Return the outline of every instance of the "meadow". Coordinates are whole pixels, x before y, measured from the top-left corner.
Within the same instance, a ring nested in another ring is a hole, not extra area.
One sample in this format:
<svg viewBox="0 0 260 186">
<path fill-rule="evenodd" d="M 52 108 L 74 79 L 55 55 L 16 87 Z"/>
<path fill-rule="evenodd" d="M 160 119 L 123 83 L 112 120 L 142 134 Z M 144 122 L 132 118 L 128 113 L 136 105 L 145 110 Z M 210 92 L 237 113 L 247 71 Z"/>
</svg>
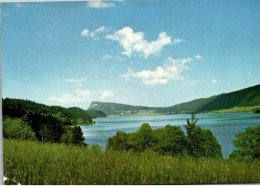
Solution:
<svg viewBox="0 0 260 186">
<path fill-rule="evenodd" d="M 129 151 L 102 150 L 96 146 L 92 146 L 88 148 L 72 145 L 43 143 L 34 141 L 27 141 L 4 139 L 4 164 L 5 176 L 15 180 L 22 184 L 39 184 L 43 185 L 52 184 L 69 185 L 80 184 L 169 184 L 212 183 L 237 183 L 260 182 L 260 160 L 244 160 L 215 158 L 196 158 L 181 156 L 183 157 L 161 156 L 153 151 L 147 150 L 141 153 Z"/>
<path fill-rule="evenodd" d="M 260 105 L 256 105 L 258 106 L 243 107 L 237 107 L 226 109 L 224 109 L 212 111 L 209 113 L 237 113 L 242 112 L 249 113 L 253 113 L 258 110 L 260 110 Z"/>
</svg>

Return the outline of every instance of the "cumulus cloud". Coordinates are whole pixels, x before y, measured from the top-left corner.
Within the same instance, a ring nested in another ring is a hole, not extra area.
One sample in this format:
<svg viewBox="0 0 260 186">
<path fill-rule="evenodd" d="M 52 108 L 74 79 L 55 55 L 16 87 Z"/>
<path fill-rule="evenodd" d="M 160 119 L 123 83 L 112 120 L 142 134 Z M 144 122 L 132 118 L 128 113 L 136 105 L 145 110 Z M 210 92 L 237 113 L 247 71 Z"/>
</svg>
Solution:
<svg viewBox="0 0 260 186">
<path fill-rule="evenodd" d="M 128 73 L 121 75 L 125 80 L 133 82 L 134 79 L 140 79 L 143 84 L 148 85 L 162 84 L 166 84 L 171 80 L 177 81 L 182 80 L 184 80 L 184 77 L 182 75 L 183 72 L 189 69 L 189 65 L 188 63 L 194 60 L 197 60 L 197 58 L 193 57 L 175 59 L 171 57 L 167 57 L 169 58 L 166 58 L 166 62 L 161 66 L 157 66 L 154 70 L 143 70 L 136 72 L 135 73 L 132 69 L 128 69 Z"/>
<path fill-rule="evenodd" d="M 48 98 L 49 100 L 58 102 L 63 103 L 68 103 L 83 102 L 90 101 L 91 91 L 87 90 L 83 90 L 77 89 L 73 95 L 69 94 L 63 94 L 59 96 L 55 97 L 56 96 L 52 96 Z"/>
<path fill-rule="evenodd" d="M 87 7 L 92 8 L 98 8 L 96 9 L 101 8 L 106 8 L 113 7 L 115 6 L 115 2 L 120 2 L 124 0 L 88 0 L 87 3 Z"/>
<path fill-rule="evenodd" d="M 104 90 L 100 99 L 105 100 L 109 98 L 114 96 L 115 95 L 114 92 L 108 90 Z"/>
<path fill-rule="evenodd" d="M 217 84 L 217 79 L 212 79 L 211 82 L 215 84 L 216 82 Z"/>
<path fill-rule="evenodd" d="M 149 57 L 149 56 L 157 54 L 162 50 L 164 46 L 172 43 L 173 42 L 170 36 L 168 36 L 166 32 L 163 32 L 159 33 L 158 39 L 150 42 L 144 39 L 144 33 L 142 32 L 134 32 L 132 28 L 128 27 L 125 27 L 115 32 L 114 34 L 108 35 L 104 38 L 116 41 L 118 41 L 121 46 L 122 46 L 124 50 L 122 54 L 127 56 L 130 57 L 134 51 L 135 52 L 139 54 L 139 55 L 144 57 L 145 58 Z M 182 42 L 182 40 L 178 39 L 175 42 L 175 44 Z"/>
<path fill-rule="evenodd" d="M 95 40 L 98 40 L 99 39 L 98 35 L 103 32 L 104 32 L 106 28 L 104 27 L 106 26 L 102 26 L 100 27 L 95 30 L 91 32 L 87 29 L 85 29 L 81 32 L 81 36 L 85 37 L 89 37 Z"/>
</svg>

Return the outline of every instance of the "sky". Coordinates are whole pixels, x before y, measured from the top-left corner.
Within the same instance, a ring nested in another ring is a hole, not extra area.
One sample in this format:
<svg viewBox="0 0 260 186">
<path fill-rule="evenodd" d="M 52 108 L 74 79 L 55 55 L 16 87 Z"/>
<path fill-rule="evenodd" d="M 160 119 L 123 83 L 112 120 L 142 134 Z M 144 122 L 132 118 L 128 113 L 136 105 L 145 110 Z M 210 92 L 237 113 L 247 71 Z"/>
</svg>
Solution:
<svg viewBox="0 0 260 186">
<path fill-rule="evenodd" d="M 140 0 L 136 1 L 118 0 L 114 1 L 98 0 L 96 1 L 76 2 L 20 3 L 1 3 L 1 33 L 2 93 L 3 97 L 26 99 L 49 105 L 58 105 L 66 107 L 76 106 L 87 109 L 92 101 L 113 102 L 135 105 L 154 106 L 169 106 L 199 98 L 208 97 L 219 94 L 233 91 L 259 84 L 260 80 L 260 36 L 260 1 L 256 0 L 215 0 L 195 0 Z"/>
</svg>

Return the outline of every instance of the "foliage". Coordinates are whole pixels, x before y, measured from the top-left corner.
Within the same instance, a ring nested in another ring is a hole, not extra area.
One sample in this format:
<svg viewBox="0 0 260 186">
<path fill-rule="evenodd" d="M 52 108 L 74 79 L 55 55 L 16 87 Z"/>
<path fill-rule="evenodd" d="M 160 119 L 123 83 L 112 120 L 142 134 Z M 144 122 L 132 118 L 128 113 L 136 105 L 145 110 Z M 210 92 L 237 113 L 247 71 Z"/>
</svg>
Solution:
<svg viewBox="0 0 260 186">
<path fill-rule="evenodd" d="M 138 131 L 128 134 L 119 130 L 116 135 L 108 139 L 107 148 L 111 148 L 115 150 L 131 150 L 142 152 L 147 149 L 151 149 L 164 155 L 168 155 L 187 154 L 196 157 L 222 157 L 221 147 L 214 136 L 210 130 L 205 130 L 196 125 L 198 119 L 196 119 L 195 114 L 192 114 L 191 121 L 187 118 L 187 125 L 185 125 L 187 133 L 186 137 L 181 127 L 168 125 L 165 127 L 160 129 L 152 130 L 148 123 L 142 124 Z"/>
<path fill-rule="evenodd" d="M 179 126 L 175 126 L 167 125 L 167 126 L 161 129 L 157 129 L 153 131 L 153 144 L 154 144 L 152 148 L 155 151 L 159 152 L 160 154 L 167 155 L 172 155 L 183 154 L 185 151 L 185 146 L 186 142 L 185 135 L 183 131 Z"/>
<path fill-rule="evenodd" d="M 7 116 L 13 118 L 20 118 L 24 117 L 27 113 L 38 113 L 38 114 L 51 116 L 56 118 L 56 119 L 61 121 L 63 125 L 80 125 L 85 124 L 85 125 L 94 123 L 92 119 L 98 117 L 104 117 L 106 116 L 103 112 L 99 111 L 91 111 L 90 113 L 87 111 L 77 107 L 66 108 L 58 106 L 49 106 L 42 104 L 36 103 L 28 100 L 16 99 L 4 98 L 6 99 L 2 99 L 3 109 L 3 116 Z"/>
<path fill-rule="evenodd" d="M 31 101 L 18 99 L 14 99 L 4 98 L 3 101 L 3 112 L 4 118 L 7 118 L 4 124 L 4 137 L 8 138 L 19 139 L 36 139 L 43 142 L 47 142 L 58 143 L 63 142 L 68 143 L 72 143 L 77 145 L 84 144 L 83 134 L 80 127 L 76 127 L 70 128 L 71 125 L 86 124 L 86 125 L 94 123 L 91 118 L 90 114 L 86 111 L 80 108 L 74 107 L 67 109 L 62 107 L 56 106 L 48 106 L 43 104 L 39 104 Z M 94 112 L 96 118 L 101 112 L 92 111 L 92 116 Z"/>
<path fill-rule="evenodd" d="M 80 127 L 78 126 L 74 126 L 76 127 L 69 127 L 67 128 L 65 133 L 63 134 L 61 138 L 61 142 L 68 144 L 83 145 L 88 145 L 84 143 L 84 139 L 82 131 Z"/>
<path fill-rule="evenodd" d="M 16 118 L 5 118 L 3 122 L 3 136 L 4 138 L 13 139 L 31 140 L 36 140 L 35 134 L 33 130 L 32 130 L 30 126 L 29 126 L 24 122 L 20 119 Z"/>
<path fill-rule="evenodd" d="M 241 158 L 248 158 L 252 159 L 256 158 L 260 158 L 260 125 L 253 127 L 249 127 L 243 132 L 241 132 L 236 135 L 237 139 L 233 141 L 234 145 L 239 149 L 234 150 L 230 157 Z"/>
<path fill-rule="evenodd" d="M 259 160 L 249 161 L 233 159 L 201 158 L 196 158 L 184 156 L 162 156 L 150 150 L 146 150 L 141 153 L 129 151 L 120 151 L 108 150 L 102 151 L 99 147 L 89 148 L 79 147 L 71 145 L 56 144 L 11 140 L 4 139 L 4 168 L 6 177 L 16 180 L 23 185 L 31 184 L 32 185 L 115 185 L 162 184 L 175 184 L 230 183 L 260 182 L 260 164 Z"/>
<path fill-rule="evenodd" d="M 189 155 L 196 157 L 204 157 L 202 156 L 209 157 L 222 157 L 222 153 L 220 144 L 218 143 L 216 139 L 213 135 L 211 131 L 207 129 L 202 129 L 201 127 L 197 126 L 196 126 L 194 130 L 187 136 L 187 148 Z"/>
<path fill-rule="evenodd" d="M 187 119 L 187 123 L 185 126 L 187 133 L 186 142 L 186 146 L 188 154 L 195 157 L 201 157 L 205 156 L 206 157 L 222 157 L 222 153 L 220 144 L 217 141 L 210 130 L 207 129 L 205 130 L 195 124 L 199 121 L 196 118 L 195 114 L 191 114 L 191 120 Z"/>
<path fill-rule="evenodd" d="M 61 137 L 63 133 L 63 126 L 61 121 L 51 115 L 46 115 L 37 113 L 29 112 L 24 116 L 23 120 L 27 122 L 34 131 L 36 135 L 37 139 L 43 142 L 59 142 Z"/>
<path fill-rule="evenodd" d="M 194 113 L 192 113 L 191 116 L 191 122 L 188 118 L 187 121 L 186 119 L 187 123 L 185 126 L 187 133 L 188 136 L 191 135 L 191 134 L 194 130 L 196 126 L 197 121 L 198 123 L 198 119 L 196 119 L 196 117 Z"/>
</svg>

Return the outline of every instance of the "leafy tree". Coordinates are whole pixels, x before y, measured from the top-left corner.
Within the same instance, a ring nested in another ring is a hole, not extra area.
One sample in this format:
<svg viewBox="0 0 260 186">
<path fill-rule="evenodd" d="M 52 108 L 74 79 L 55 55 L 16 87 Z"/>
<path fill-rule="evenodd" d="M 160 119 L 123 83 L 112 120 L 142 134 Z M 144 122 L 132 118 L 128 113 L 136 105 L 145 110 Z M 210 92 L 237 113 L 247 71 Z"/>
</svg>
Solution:
<svg viewBox="0 0 260 186">
<path fill-rule="evenodd" d="M 29 124 L 34 131 L 39 141 L 46 142 L 60 142 L 61 137 L 63 133 L 64 133 L 63 128 L 61 121 L 51 115 L 34 112 L 27 112 L 23 119 Z"/>
<path fill-rule="evenodd" d="M 73 144 L 80 145 L 84 145 L 84 142 L 85 138 L 83 137 L 83 133 L 80 127 L 81 126 L 74 126 L 76 127 L 72 127 L 72 134 Z"/>
<path fill-rule="evenodd" d="M 218 143 L 216 139 L 213 135 L 211 131 L 207 129 L 202 129 L 201 127 L 197 126 L 196 126 L 194 130 L 187 136 L 187 143 L 186 145 L 189 155 L 196 157 L 222 157 L 222 153 L 220 144 Z"/>
<path fill-rule="evenodd" d="M 191 122 L 188 118 L 187 120 L 187 124 L 185 126 L 187 132 L 186 143 L 186 148 L 189 155 L 197 157 L 203 157 L 201 156 L 208 157 L 222 157 L 222 152 L 220 144 L 218 143 L 216 138 L 214 137 L 212 132 L 208 129 L 205 130 L 198 126 L 196 126 L 198 119 L 196 119 L 195 114 L 191 114 Z"/>
<path fill-rule="evenodd" d="M 83 134 L 83 133 L 80 127 L 81 126 L 77 126 L 73 127 L 67 127 L 65 132 L 62 136 L 61 138 L 61 142 L 68 144 L 71 143 L 69 144 L 82 145 L 87 145 L 84 142 L 85 137 L 84 139 Z"/>
<path fill-rule="evenodd" d="M 127 145 L 128 139 L 128 134 L 124 132 L 120 131 L 117 131 L 115 136 L 109 138 L 108 141 L 107 146 L 108 148 L 112 148 L 116 150 L 124 150 L 128 149 L 128 143 Z"/>
<path fill-rule="evenodd" d="M 233 141 L 234 145 L 239 149 L 234 150 L 232 154 L 229 156 L 232 158 L 236 157 L 237 158 L 249 158 L 251 159 L 260 158 L 260 125 L 253 127 L 249 127 L 243 132 L 238 132 L 240 133 L 236 134 L 237 140 L 235 140 Z"/>
<path fill-rule="evenodd" d="M 36 140 L 35 134 L 31 128 L 30 126 L 29 126 L 24 122 L 20 119 L 16 118 L 6 118 L 3 122 L 3 135 L 5 138 L 14 139 L 31 140 Z"/>
<path fill-rule="evenodd" d="M 152 130 L 149 124 L 147 123 L 143 123 L 137 132 L 137 149 L 140 151 L 142 151 L 152 146 Z"/>
<path fill-rule="evenodd" d="M 163 151 L 168 153 L 172 155 L 183 153 L 183 152 L 185 148 L 185 135 L 183 131 L 179 126 L 175 126 L 167 125 L 164 129 L 164 136 L 161 147 Z"/>
</svg>

